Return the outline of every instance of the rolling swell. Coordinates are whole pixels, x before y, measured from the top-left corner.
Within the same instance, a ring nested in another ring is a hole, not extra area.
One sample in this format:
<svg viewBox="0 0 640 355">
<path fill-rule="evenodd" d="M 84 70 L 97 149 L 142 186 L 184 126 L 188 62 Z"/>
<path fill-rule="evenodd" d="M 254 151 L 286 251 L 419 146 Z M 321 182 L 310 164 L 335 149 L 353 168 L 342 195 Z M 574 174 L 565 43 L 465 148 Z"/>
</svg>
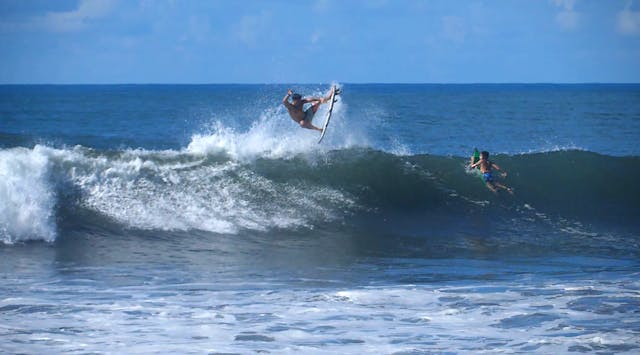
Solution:
<svg viewBox="0 0 640 355">
<path fill-rule="evenodd" d="M 443 209 L 460 212 L 475 210 L 485 210 L 491 204 L 506 207 L 525 203 L 547 212 L 577 217 L 615 217 L 634 223 L 632 216 L 637 216 L 640 211 L 640 188 L 636 182 L 640 177 L 640 157 L 611 157 L 583 151 L 563 151 L 514 155 L 500 155 L 491 158 L 510 174 L 500 181 L 518 190 L 513 197 L 505 193 L 491 194 L 478 175 L 464 170 L 467 158 L 426 155 L 399 156 L 370 149 L 347 149 L 329 152 L 322 162 L 309 164 L 301 160 L 261 160 L 255 163 L 254 169 L 270 179 L 282 182 L 293 179 L 303 180 L 307 183 L 334 187 L 355 196 L 362 206 L 370 210 L 410 212 Z"/>
<path fill-rule="evenodd" d="M 465 158 L 428 155 L 400 156 L 372 149 L 350 148 L 315 154 L 298 154 L 282 158 L 262 158 L 240 161 L 222 152 L 199 154 L 182 151 L 148 151 L 138 150 L 102 151 L 80 147 L 61 149 L 37 146 L 32 149 L 14 148 L 2 150 L 0 162 L 6 166 L 1 192 L 5 201 L 0 220 L 2 242 L 9 243 L 32 239 L 51 241 L 71 228 L 90 227 L 166 231 L 198 230 L 215 233 L 236 234 L 241 231 L 312 230 L 328 225 L 345 226 L 358 230 L 376 229 L 398 234 L 425 235 L 444 235 L 464 230 L 470 234 L 478 225 L 467 225 L 470 220 L 496 220 L 523 229 L 544 222 L 551 228 L 567 228 L 556 221 L 615 226 L 636 233 L 640 227 L 636 217 L 640 214 L 640 189 L 636 183 L 640 177 L 640 159 L 636 157 L 611 157 L 583 151 L 564 151 L 493 157 L 495 161 L 510 173 L 504 182 L 517 190 L 515 196 L 489 193 L 478 176 L 464 170 Z"/>
</svg>

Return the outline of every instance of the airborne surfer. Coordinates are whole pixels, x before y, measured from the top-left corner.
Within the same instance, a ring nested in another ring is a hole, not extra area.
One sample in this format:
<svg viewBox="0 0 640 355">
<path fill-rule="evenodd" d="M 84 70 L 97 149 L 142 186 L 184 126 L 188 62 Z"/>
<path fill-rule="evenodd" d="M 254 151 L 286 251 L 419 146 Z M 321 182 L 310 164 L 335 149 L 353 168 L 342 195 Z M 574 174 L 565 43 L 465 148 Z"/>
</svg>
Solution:
<svg viewBox="0 0 640 355">
<path fill-rule="evenodd" d="M 489 153 L 486 151 L 482 151 L 480 154 L 480 158 L 476 163 L 470 164 L 469 168 L 474 168 L 479 167 L 482 173 L 483 178 L 488 188 L 495 193 L 499 190 L 496 188 L 500 188 L 505 190 L 512 194 L 513 194 L 513 189 L 502 184 L 498 182 L 494 181 L 492 174 L 492 169 L 494 168 L 502 172 L 502 176 L 506 177 L 507 173 L 496 164 L 488 160 L 489 158 Z"/>
<path fill-rule="evenodd" d="M 326 97 L 307 97 L 303 98 L 300 94 L 296 93 L 289 89 L 286 96 L 283 98 L 282 103 L 287 109 L 292 119 L 301 126 L 299 127 L 316 130 L 322 132 L 321 128 L 314 126 L 311 122 L 320 105 L 329 101 L 330 100 L 334 90 L 336 90 L 336 96 L 340 92 L 334 86 Z M 307 103 L 311 104 L 305 111 L 303 107 Z M 291 98 L 291 102 L 289 102 L 289 98 Z"/>
</svg>

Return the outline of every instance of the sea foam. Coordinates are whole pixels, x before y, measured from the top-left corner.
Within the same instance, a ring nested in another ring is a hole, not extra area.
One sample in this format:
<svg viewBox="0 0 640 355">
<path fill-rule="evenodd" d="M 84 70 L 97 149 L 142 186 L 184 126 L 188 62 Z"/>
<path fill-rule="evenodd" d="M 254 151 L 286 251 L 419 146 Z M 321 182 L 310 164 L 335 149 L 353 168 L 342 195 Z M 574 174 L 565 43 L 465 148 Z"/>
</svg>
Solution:
<svg viewBox="0 0 640 355">
<path fill-rule="evenodd" d="M 330 124 L 327 129 L 329 130 L 322 143 L 318 144 L 319 132 L 302 128 L 290 118 L 285 108 L 281 105 L 266 110 L 245 130 L 238 130 L 225 126 L 220 120 L 215 120 L 200 133 L 193 135 L 189 144 L 186 149 L 188 153 L 205 155 L 215 153 L 225 154 L 234 160 L 247 161 L 259 158 L 276 159 L 287 159 L 303 155 L 307 157 L 323 154 L 330 150 L 343 149 L 358 146 L 369 146 L 366 130 L 367 128 L 363 121 L 350 121 L 346 119 L 347 105 L 341 99 L 335 103 Z M 314 125 L 321 127 L 325 121 L 327 113 L 327 105 L 321 105 L 313 120 Z M 313 92 L 312 96 L 323 96 L 327 93 Z"/>
<path fill-rule="evenodd" d="M 59 148 L 37 146 L 33 149 L 15 148 L 0 151 L 0 235 L 4 244 L 28 240 L 54 241 L 56 237 L 56 220 L 82 218 L 76 213 L 78 209 L 90 211 L 106 219 L 94 223 L 113 222 L 126 228 L 173 231 L 201 230 L 215 233 L 234 234 L 242 230 L 264 231 L 275 228 L 312 228 L 316 222 L 340 218 L 336 211 L 343 207 L 352 205 L 353 201 L 340 191 L 326 186 L 313 186 L 295 181 L 276 181 L 256 173 L 250 163 L 244 163 L 220 154 L 196 154 L 185 151 L 149 151 L 143 150 L 99 151 L 85 147 Z"/>
<path fill-rule="evenodd" d="M 0 150 L 0 240 L 5 243 L 13 243 L 18 241 L 35 240 L 53 241 L 56 237 L 55 218 L 54 208 L 56 203 L 56 195 L 49 180 L 50 168 L 50 162 L 46 153 L 46 149 L 37 145 L 33 150 L 22 148 L 16 148 Z"/>
</svg>

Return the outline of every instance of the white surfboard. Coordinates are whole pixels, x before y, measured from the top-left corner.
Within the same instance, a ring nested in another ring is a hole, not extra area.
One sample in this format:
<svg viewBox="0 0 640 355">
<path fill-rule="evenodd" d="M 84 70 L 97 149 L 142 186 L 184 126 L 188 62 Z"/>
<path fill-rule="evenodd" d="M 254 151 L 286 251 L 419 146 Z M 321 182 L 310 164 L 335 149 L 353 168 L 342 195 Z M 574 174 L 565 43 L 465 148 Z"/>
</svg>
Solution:
<svg viewBox="0 0 640 355">
<path fill-rule="evenodd" d="M 332 92 L 332 94 L 330 98 L 330 103 L 328 112 L 324 123 L 322 129 L 321 135 L 318 142 L 319 143 L 322 141 L 325 135 L 327 128 L 328 125 L 330 121 L 333 109 L 335 102 L 337 102 L 336 93 L 338 90 L 334 85 Z"/>
</svg>

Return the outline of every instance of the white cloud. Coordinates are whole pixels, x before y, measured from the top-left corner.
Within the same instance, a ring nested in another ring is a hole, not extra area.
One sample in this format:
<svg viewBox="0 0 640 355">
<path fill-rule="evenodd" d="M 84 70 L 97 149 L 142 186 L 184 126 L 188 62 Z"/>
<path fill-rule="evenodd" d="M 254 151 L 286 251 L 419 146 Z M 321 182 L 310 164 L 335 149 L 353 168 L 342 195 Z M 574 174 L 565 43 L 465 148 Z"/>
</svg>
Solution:
<svg viewBox="0 0 640 355">
<path fill-rule="evenodd" d="M 306 44 L 305 48 L 307 52 L 317 52 L 322 49 L 322 47 L 324 43 L 323 39 L 325 39 L 326 35 L 324 31 L 319 29 L 316 29 L 308 35 L 308 41 Z"/>
<path fill-rule="evenodd" d="M 203 43 L 207 41 L 213 37 L 213 34 L 211 24 L 211 20 L 207 16 L 193 15 L 189 17 L 188 24 L 188 37 L 198 43 Z"/>
<path fill-rule="evenodd" d="M 632 1 L 629 1 L 625 7 L 625 9 L 619 12 L 617 18 L 617 29 L 619 33 L 627 35 L 640 35 L 640 11 L 632 11 L 631 9 Z"/>
<path fill-rule="evenodd" d="M 442 34 L 444 38 L 451 40 L 455 42 L 464 42 L 466 34 L 465 24 L 463 19 L 458 16 L 444 16 L 442 19 Z"/>
<path fill-rule="evenodd" d="M 109 14 L 118 0 L 81 0 L 77 9 L 71 11 L 61 12 L 48 12 L 44 15 L 33 17 L 24 21 L 8 22 L 4 22 L 0 23 L 0 32 L 42 31 L 57 32 L 76 32 L 84 29 L 93 21 Z"/>
<path fill-rule="evenodd" d="M 386 0 L 367 0 L 369 1 L 365 1 L 363 5 L 367 7 L 375 9 L 384 7 L 388 5 L 390 1 Z"/>
<path fill-rule="evenodd" d="M 314 4 L 312 8 L 312 9 L 315 13 L 322 14 L 327 13 L 330 9 L 332 5 L 329 0 L 317 0 Z"/>
<path fill-rule="evenodd" d="M 573 9 L 574 7 L 577 1 L 578 0 L 553 0 L 553 3 L 562 10 L 556 15 L 555 19 L 557 24 L 562 28 L 566 30 L 572 30 L 578 28 L 579 18 L 579 13 Z"/>
<path fill-rule="evenodd" d="M 76 10 L 65 12 L 50 12 L 43 16 L 33 20 L 35 25 L 55 32 L 73 32 L 81 30 L 87 26 L 91 21 L 105 16 L 110 13 L 117 0 L 82 0 Z"/>
<path fill-rule="evenodd" d="M 566 10 L 561 12 L 556 15 L 556 21 L 561 27 L 565 29 L 570 30 L 577 28 L 578 22 L 578 14 L 574 11 L 570 10 Z"/>
<path fill-rule="evenodd" d="M 563 7 L 569 9 L 573 9 L 574 6 L 576 2 L 576 0 L 553 0 L 553 3 L 555 3 L 555 5 L 559 7 Z"/>
<path fill-rule="evenodd" d="M 233 37 L 249 47 L 254 47 L 258 44 L 260 35 L 269 27 L 269 23 L 271 20 L 271 13 L 264 11 L 257 15 L 248 15 L 242 16 L 239 23 L 236 24 L 233 29 Z"/>
<path fill-rule="evenodd" d="M 310 39 L 311 44 L 315 44 L 319 42 L 323 37 L 323 33 L 321 31 L 317 30 L 311 34 Z"/>
<path fill-rule="evenodd" d="M 271 13 L 265 11 L 257 15 L 244 15 L 232 30 L 233 32 L 233 37 L 246 45 L 250 47 L 254 47 L 258 44 L 260 35 L 266 32 L 272 17 Z"/>
</svg>

